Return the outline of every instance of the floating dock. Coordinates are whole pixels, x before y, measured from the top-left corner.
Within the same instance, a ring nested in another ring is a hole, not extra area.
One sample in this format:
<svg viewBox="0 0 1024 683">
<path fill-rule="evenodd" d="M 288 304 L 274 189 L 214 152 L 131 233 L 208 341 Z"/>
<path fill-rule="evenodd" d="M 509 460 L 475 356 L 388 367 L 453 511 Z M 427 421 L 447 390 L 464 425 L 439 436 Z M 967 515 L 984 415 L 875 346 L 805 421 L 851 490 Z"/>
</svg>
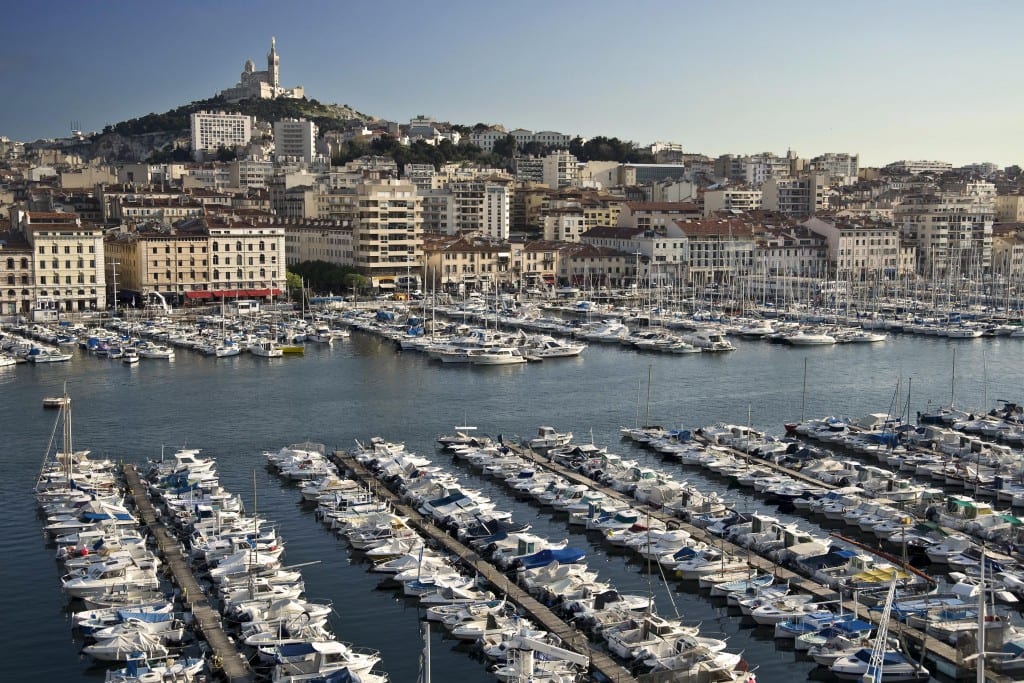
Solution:
<svg viewBox="0 0 1024 683">
<path fill-rule="evenodd" d="M 339 469 L 345 471 L 377 495 L 391 504 L 397 513 L 408 519 L 407 523 L 421 534 L 433 540 L 489 581 L 496 589 L 505 593 L 509 599 L 517 604 L 542 628 L 558 636 L 562 641 L 562 647 L 590 657 L 590 672 L 599 680 L 613 681 L 617 683 L 639 683 L 631 673 L 611 658 L 608 653 L 594 647 L 585 634 L 573 628 L 472 549 L 464 545 L 401 500 L 398 496 L 379 483 L 370 471 L 346 453 L 337 450 L 332 459 Z"/>
<path fill-rule="evenodd" d="M 125 479 L 141 518 L 155 538 L 165 566 L 171 571 L 174 581 L 180 589 L 184 606 L 192 612 L 200 634 L 212 648 L 215 667 L 229 683 L 251 683 L 255 677 L 244 654 L 239 652 L 222 627 L 221 616 L 211 605 L 195 577 L 178 541 L 159 520 L 147 489 L 141 480 L 134 465 L 126 463 L 123 467 Z"/>
<path fill-rule="evenodd" d="M 683 528 L 697 540 L 705 542 L 738 557 L 746 556 L 749 565 L 763 572 L 772 574 L 780 581 L 788 582 L 792 588 L 812 595 L 817 601 L 841 603 L 845 610 L 856 613 L 862 618 L 876 624 L 882 619 L 879 611 L 870 611 L 858 603 L 841 597 L 835 590 L 811 580 L 750 551 L 711 534 L 702 528 L 691 525 L 676 517 L 636 501 L 631 497 L 599 483 L 576 471 L 553 462 L 529 448 L 505 443 L 511 451 L 541 467 L 556 473 L 577 484 L 585 484 L 648 514 L 671 528 Z M 964 657 L 974 653 L 960 651 L 941 641 L 890 617 L 889 633 L 900 635 L 918 650 L 924 650 L 926 660 L 934 667 L 932 671 L 958 680 L 975 679 L 976 671 L 973 661 L 964 662 Z M 994 683 L 1011 683 L 1015 679 L 986 669 L 985 680 Z M 752 463 L 769 467 L 773 465 L 731 449 L 726 449 L 738 456 L 750 458 Z M 776 465 L 772 468 L 790 475 L 794 473 Z M 821 482 L 802 476 L 820 486 Z"/>
</svg>

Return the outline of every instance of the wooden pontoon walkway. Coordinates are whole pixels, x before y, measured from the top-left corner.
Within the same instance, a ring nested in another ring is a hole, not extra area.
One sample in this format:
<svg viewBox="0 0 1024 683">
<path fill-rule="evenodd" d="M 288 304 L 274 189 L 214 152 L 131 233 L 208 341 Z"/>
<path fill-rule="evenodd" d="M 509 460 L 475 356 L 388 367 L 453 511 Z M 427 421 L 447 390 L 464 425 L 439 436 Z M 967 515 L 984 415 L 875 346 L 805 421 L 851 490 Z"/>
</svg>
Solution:
<svg viewBox="0 0 1024 683">
<path fill-rule="evenodd" d="M 180 589 L 184 606 L 192 612 L 200 633 L 212 648 L 215 664 L 219 665 L 225 679 L 231 683 L 249 682 L 253 680 L 253 673 L 244 655 L 238 651 L 223 629 L 220 614 L 214 609 L 201 589 L 177 540 L 159 520 L 147 489 L 142 482 L 134 465 L 125 463 L 122 470 L 140 516 L 155 538 L 164 563 L 170 570 L 176 583 Z"/>
<path fill-rule="evenodd" d="M 498 590 L 506 594 L 510 600 L 519 605 L 538 626 L 558 636 L 562 641 L 562 646 L 589 657 L 591 670 L 605 680 L 617 683 L 637 683 L 636 679 L 624 668 L 603 651 L 594 647 L 585 635 L 570 626 L 552 611 L 520 587 L 492 564 L 464 545 L 406 504 L 395 494 L 377 482 L 372 473 L 346 453 L 339 451 L 334 454 L 334 463 L 391 504 L 397 513 L 408 519 L 408 524 L 420 533 L 436 542 L 490 582 Z"/>
</svg>

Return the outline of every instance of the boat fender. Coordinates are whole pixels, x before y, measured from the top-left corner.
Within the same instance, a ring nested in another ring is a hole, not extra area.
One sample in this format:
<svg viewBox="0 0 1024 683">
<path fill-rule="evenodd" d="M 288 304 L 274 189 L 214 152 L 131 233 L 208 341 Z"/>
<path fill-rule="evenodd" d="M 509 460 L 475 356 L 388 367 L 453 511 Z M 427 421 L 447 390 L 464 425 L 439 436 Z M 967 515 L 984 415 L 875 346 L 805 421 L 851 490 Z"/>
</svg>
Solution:
<svg viewBox="0 0 1024 683">
<path fill-rule="evenodd" d="M 83 548 L 78 552 L 79 556 L 80 556 L 84 557 L 89 555 L 89 552 L 88 548 Z"/>
</svg>

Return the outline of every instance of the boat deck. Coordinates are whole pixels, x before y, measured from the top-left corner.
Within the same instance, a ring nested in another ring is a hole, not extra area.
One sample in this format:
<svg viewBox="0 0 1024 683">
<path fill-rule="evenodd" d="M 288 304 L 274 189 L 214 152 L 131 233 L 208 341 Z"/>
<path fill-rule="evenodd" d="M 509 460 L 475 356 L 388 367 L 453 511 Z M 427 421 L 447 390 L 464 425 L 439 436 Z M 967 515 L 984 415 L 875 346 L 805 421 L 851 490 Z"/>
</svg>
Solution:
<svg viewBox="0 0 1024 683">
<path fill-rule="evenodd" d="M 210 645 L 224 678 L 230 683 L 249 683 L 255 679 L 245 655 L 238 651 L 223 629 L 220 615 L 212 606 L 200 587 L 177 540 L 158 519 L 148 491 L 142 482 L 134 465 L 126 463 L 123 467 L 124 476 L 141 518 L 155 538 L 164 563 L 170 570 L 176 583 L 181 590 L 184 606 L 192 612 L 200 633 Z"/>
<path fill-rule="evenodd" d="M 398 496 L 378 484 L 372 473 L 343 451 L 334 452 L 334 463 L 368 487 L 372 486 L 376 494 L 389 501 L 397 513 L 408 519 L 408 524 L 443 547 L 488 580 L 494 587 L 507 595 L 508 599 L 516 603 L 542 628 L 558 636 L 562 641 L 564 647 L 589 657 L 592 673 L 603 676 L 603 680 L 625 683 L 636 683 L 637 679 L 605 652 L 594 647 L 585 634 L 576 630 L 511 580 L 502 572 L 471 549 L 464 545 L 409 506 L 404 504 Z"/>
</svg>

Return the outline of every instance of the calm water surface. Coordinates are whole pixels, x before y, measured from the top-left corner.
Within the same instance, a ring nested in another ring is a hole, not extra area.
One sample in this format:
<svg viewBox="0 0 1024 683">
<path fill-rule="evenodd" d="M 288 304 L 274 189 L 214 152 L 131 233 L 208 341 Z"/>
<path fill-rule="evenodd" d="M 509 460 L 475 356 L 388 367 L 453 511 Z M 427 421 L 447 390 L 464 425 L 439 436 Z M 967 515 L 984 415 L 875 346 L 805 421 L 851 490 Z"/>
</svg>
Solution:
<svg viewBox="0 0 1024 683">
<path fill-rule="evenodd" d="M 376 589 L 376 578 L 299 505 L 299 492 L 265 471 L 261 451 L 308 439 L 341 449 L 375 434 L 398 441 L 448 467 L 460 469 L 435 451 L 434 438 L 457 424 L 476 424 L 486 433 L 528 436 L 544 423 L 633 457 L 651 457 L 618 439 L 618 426 L 645 419 L 668 426 L 693 428 L 719 421 L 746 423 L 777 433 L 785 421 L 798 419 L 803 404 L 808 418 L 830 414 L 855 415 L 889 410 L 898 381 L 911 389 L 911 411 L 949 402 L 952 388 L 956 405 L 979 407 L 1000 399 L 1024 401 L 1024 341 L 1015 339 L 954 341 L 896 336 L 883 344 L 797 349 L 747 341 L 730 355 L 649 356 L 611 346 L 592 345 L 581 358 L 496 368 L 446 367 L 414 354 L 396 354 L 389 342 L 355 332 L 350 340 L 327 347 L 308 346 L 305 357 L 266 360 L 246 356 L 216 360 L 179 350 L 175 362 L 143 361 L 134 368 L 80 354 L 71 363 L 0 368 L 0 410 L 6 473 L 0 482 L 1 543 L 6 552 L 0 567 L 1 611 L 18 626 L 8 630 L 7 680 L 102 680 L 102 669 L 91 668 L 71 633 L 52 547 L 47 546 L 31 491 L 53 428 L 54 413 L 41 410 L 41 397 L 59 393 L 66 381 L 74 402 L 75 447 L 118 460 L 139 462 L 187 445 L 217 458 L 223 483 L 251 503 L 255 471 L 259 510 L 279 522 L 289 563 L 320 561 L 303 570 L 309 597 L 333 599 L 337 614 L 332 626 L 340 639 L 382 650 L 382 668 L 398 683 L 416 679 L 420 643 L 417 606 L 390 591 Z M 707 598 L 652 581 L 632 557 L 616 553 L 530 504 L 510 498 L 498 484 L 459 469 L 465 481 L 481 487 L 518 519 L 530 519 L 537 532 L 587 548 L 590 566 L 626 593 L 654 591 L 660 612 L 702 622 L 704 633 L 727 633 L 731 650 L 741 650 L 766 682 L 803 679 L 815 667 L 774 646 L 770 631 L 748 628 Z M 432 646 L 434 674 L 441 680 L 491 681 L 483 663 L 435 631 Z M 652 462 L 715 488 L 722 484 L 652 458 Z M 808 366 L 806 395 L 802 392 L 805 358 Z"/>
</svg>

